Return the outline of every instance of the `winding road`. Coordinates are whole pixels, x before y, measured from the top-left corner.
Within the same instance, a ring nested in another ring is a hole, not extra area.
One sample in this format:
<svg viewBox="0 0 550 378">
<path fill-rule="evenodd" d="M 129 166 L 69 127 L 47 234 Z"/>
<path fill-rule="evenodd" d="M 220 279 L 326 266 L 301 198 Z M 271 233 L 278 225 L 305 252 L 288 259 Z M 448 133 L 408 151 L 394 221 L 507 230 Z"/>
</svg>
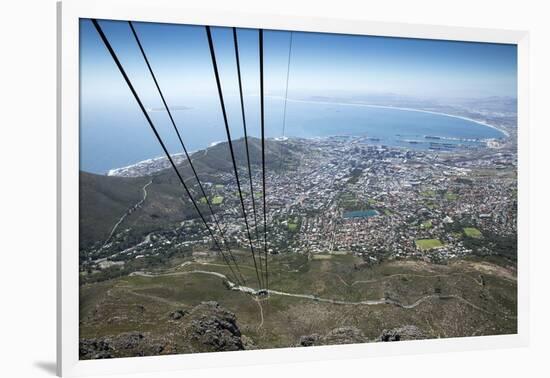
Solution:
<svg viewBox="0 0 550 378">
<path fill-rule="evenodd" d="M 354 301 L 347 301 L 324 298 L 309 294 L 291 293 L 270 289 L 266 291 L 270 295 L 276 295 L 306 299 L 314 301 L 339 305 L 368 306 L 390 304 L 405 309 L 412 309 L 427 301 L 434 299 L 444 300 L 453 299 L 460 301 L 479 311 L 490 314 L 491 313 L 469 301 L 457 295 L 442 295 L 436 294 L 423 296 L 416 301 L 410 304 L 404 304 L 397 300 L 386 298 L 353 302 Z M 144 272 L 133 272 L 129 276 L 136 276 L 154 278 L 154 277 L 171 276 L 194 274 L 202 274 L 211 275 L 222 279 L 226 281 L 232 290 L 243 292 L 252 295 L 259 296 L 259 291 L 250 287 L 238 285 L 229 280 L 224 274 L 216 272 L 200 270 L 187 271 L 159 274 L 155 274 Z"/>
<path fill-rule="evenodd" d="M 152 180 L 145 184 L 142 188 L 143 194 L 143 198 L 132 207 L 123 214 L 114 226 L 111 231 L 108 237 L 105 241 L 102 247 L 102 249 L 107 245 L 110 240 L 121 223 L 125 220 L 127 216 L 131 214 L 134 210 L 138 208 L 143 204 L 147 197 L 147 187 L 151 185 L 152 184 Z"/>
</svg>

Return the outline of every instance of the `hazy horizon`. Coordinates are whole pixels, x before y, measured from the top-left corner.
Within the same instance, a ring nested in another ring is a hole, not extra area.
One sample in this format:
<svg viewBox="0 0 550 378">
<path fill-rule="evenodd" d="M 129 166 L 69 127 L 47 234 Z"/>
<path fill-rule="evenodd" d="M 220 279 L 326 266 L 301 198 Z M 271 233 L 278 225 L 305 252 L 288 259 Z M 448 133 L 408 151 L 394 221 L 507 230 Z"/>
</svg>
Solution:
<svg viewBox="0 0 550 378">
<path fill-rule="evenodd" d="M 482 98 L 499 97 L 516 99 L 517 53 L 515 45 L 411 39 L 399 38 L 265 30 L 264 35 L 264 74 L 266 101 L 266 132 L 272 136 L 282 135 L 283 103 L 273 99 L 287 95 L 289 99 L 330 98 L 393 104 L 397 101 L 425 101 L 444 104 Z M 138 106 L 90 20 L 82 19 L 80 23 L 80 101 L 81 165 L 86 170 L 93 164 L 101 168 L 95 172 L 118 167 L 163 154 Z M 211 141 L 225 139 L 222 116 L 204 26 L 195 26 L 136 22 L 134 25 L 170 108 L 180 110 L 172 112 L 177 125 L 182 130 L 186 144 L 192 149 L 205 147 L 200 134 L 207 130 Z M 99 21 L 146 108 L 155 110 L 150 113 L 154 123 L 172 153 L 181 152 L 164 107 L 129 27 L 127 21 Z M 243 134 L 232 28 L 212 27 L 212 33 L 232 137 L 237 138 Z M 259 73 L 258 30 L 238 28 L 238 38 L 246 116 L 250 135 L 259 136 Z M 320 116 L 289 102 L 287 112 L 289 134 Z M 134 158 L 120 159 L 124 149 L 140 152 Z M 338 126 L 347 116 L 346 111 L 341 112 L 343 119 L 327 115 Z M 302 123 L 292 122 L 292 114 Z"/>
</svg>

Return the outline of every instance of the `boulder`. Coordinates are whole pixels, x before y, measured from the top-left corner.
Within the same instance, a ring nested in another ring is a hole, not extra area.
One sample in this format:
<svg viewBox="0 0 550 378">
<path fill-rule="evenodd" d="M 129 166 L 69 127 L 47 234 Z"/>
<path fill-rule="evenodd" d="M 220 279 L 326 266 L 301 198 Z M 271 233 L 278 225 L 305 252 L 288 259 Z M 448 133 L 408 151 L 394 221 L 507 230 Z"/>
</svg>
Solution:
<svg viewBox="0 0 550 378">
<path fill-rule="evenodd" d="M 219 306 L 218 302 L 204 302 L 195 307 L 190 315 L 193 318 L 190 329 L 192 339 L 194 340 L 210 351 L 226 351 L 243 350 L 244 348 L 240 330 L 237 324 L 235 315 Z"/>
<path fill-rule="evenodd" d="M 189 311 L 187 310 L 183 310 L 179 309 L 179 310 L 174 311 L 169 314 L 169 318 L 173 320 L 179 320 L 189 313 Z"/>
<path fill-rule="evenodd" d="M 331 345 L 362 343 L 368 342 L 368 340 L 361 330 L 355 327 L 340 327 L 332 330 L 323 336 L 316 334 L 301 336 L 298 346 L 302 346 L 306 347 L 308 346 Z"/>
<path fill-rule="evenodd" d="M 405 326 L 388 330 L 384 329 L 381 334 L 376 340 L 377 341 L 387 342 L 392 341 L 410 340 L 425 339 L 427 338 L 425 334 L 417 327 L 413 325 L 405 325 Z"/>
<path fill-rule="evenodd" d="M 312 335 L 301 336 L 300 339 L 299 345 L 305 347 L 312 346 L 316 345 L 316 344 L 320 338 L 320 335 L 316 334 L 312 334 Z"/>
<path fill-rule="evenodd" d="M 114 348 L 106 340 L 100 339 L 81 339 L 79 342 L 79 353 L 80 359 L 100 359 L 113 358 Z"/>
<path fill-rule="evenodd" d="M 117 335 L 108 336 L 92 339 L 81 339 L 79 343 L 79 353 L 80 359 L 99 359 L 138 356 L 149 356 L 154 355 L 175 353 L 174 347 L 169 341 L 151 337 L 148 335 L 138 332 L 125 332 Z"/>
</svg>

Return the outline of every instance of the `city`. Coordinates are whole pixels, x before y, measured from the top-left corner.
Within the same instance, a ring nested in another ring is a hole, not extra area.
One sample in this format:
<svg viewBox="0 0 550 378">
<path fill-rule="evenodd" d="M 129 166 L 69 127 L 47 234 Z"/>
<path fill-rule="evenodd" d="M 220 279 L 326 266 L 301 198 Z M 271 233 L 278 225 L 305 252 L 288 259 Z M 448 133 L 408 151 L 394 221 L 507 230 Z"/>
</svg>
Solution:
<svg viewBox="0 0 550 378">
<path fill-rule="evenodd" d="M 267 183 L 268 222 L 267 229 L 269 253 L 303 253 L 307 254 L 336 253 L 355 253 L 372 262 L 382 258 L 400 258 L 413 257 L 436 261 L 472 254 L 472 246 L 463 239 L 491 240 L 495 238 L 516 238 L 516 154 L 505 148 L 480 148 L 461 151 L 427 151 L 409 150 L 366 144 L 361 137 L 333 137 L 309 140 L 289 139 L 272 143 L 284 143 L 288 149 L 299 151 L 283 169 L 268 170 Z M 167 249 L 180 246 L 200 249 L 211 242 L 197 219 L 185 221 L 172 233 L 166 230 L 148 234 L 137 245 L 114 252 L 113 260 L 119 262 L 132 258 L 161 254 Z M 216 208 L 227 239 L 238 248 L 247 249 L 248 245 L 243 218 L 240 212 L 234 179 L 230 173 L 219 174 L 218 183 L 204 182 Z M 118 238 L 124 241 L 125 231 L 122 227 L 107 244 L 100 247 L 99 252 L 102 256 L 108 251 L 116 251 Z M 111 266 L 104 257 L 94 260 L 93 249 L 85 268 Z M 257 230 L 260 237 L 256 244 L 259 249 L 263 242 L 263 225 L 259 220 Z M 246 195 L 247 215 L 252 220 L 253 210 L 250 197 Z M 260 171 L 254 171 L 253 182 L 261 182 Z M 245 167 L 240 168 L 240 177 L 246 177 Z M 259 207 L 260 197 L 258 192 L 254 194 Z M 157 242 L 147 243 L 151 238 Z M 296 163 L 294 169 L 287 168 Z"/>
</svg>

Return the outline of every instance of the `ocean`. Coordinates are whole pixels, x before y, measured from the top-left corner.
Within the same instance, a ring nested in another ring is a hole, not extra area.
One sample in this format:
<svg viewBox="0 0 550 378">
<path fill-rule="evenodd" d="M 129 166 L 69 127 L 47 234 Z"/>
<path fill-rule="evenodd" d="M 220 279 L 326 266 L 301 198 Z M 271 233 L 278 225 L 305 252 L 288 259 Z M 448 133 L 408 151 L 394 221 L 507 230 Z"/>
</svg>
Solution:
<svg viewBox="0 0 550 378">
<path fill-rule="evenodd" d="M 502 131 L 469 120 L 440 114 L 395 108 L 373 107 L 362 105 L 288 100 L 286 111 L 286 121 L 283 129 L 284 100 L 277 98 L 266 98 L 265 123 L 266 135 L 270 138 L 283 136 L 308 138 L 334 136 L 363 136 L 368 143 L 381 145 L 405 147 L 413 149 L 449 150 L 458 147 L 474 147 L 481 144 L 483 139 L 505 137 Z M 111 169 L 130 165 L 154 157 L 163 156 L 163 152 L 139 109 L 131 103 L 124 106 L 103 104 L 96 107 L 89 105 L 81 108 L 80 131 L 80 170 L 104 175 Z M 214 143 L 227 139 L 218 101 L 214 99 L 196 100 L 192 107 L 178 107 L 172 112 L 188 151 L 203 149 Z M 165 111 L 150 111 L 151 117 L 171 154 L 183 152 Z M 232 140 L 244 136 L 238 98 L 228 98 L 226 104 Z M 260 126 L 257 96 L 246 99 L 246 115 L 249 136 L 260 137 Z"/>
</svg>

